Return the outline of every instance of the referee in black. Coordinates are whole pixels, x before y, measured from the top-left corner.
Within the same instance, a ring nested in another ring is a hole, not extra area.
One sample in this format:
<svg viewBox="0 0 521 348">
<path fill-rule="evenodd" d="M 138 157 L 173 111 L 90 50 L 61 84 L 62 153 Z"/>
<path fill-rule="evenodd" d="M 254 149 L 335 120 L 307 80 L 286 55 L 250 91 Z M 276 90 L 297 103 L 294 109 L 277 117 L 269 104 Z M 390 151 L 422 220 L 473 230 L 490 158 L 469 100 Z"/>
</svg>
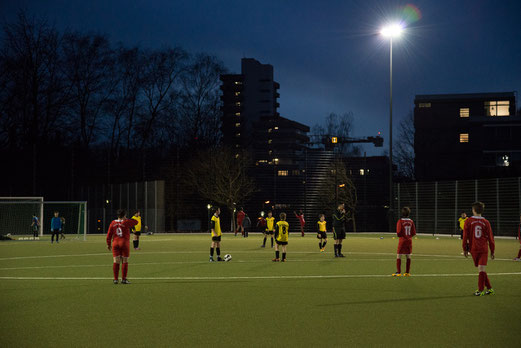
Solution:
<svg viewBox="0 0 521 348">
<path fill-rule="evenodd" d="M 333 222 L 334 249 L 335 253 L 335 257 L 346 257 L 341 253 L 342 247 L 342 242 L 346 237 L 346 231 L 345 226 L 346 214 L 345 207 L 343 203 L 338 205 L 337 210 L 333 214 L 332 218 Z"/>
</svg>

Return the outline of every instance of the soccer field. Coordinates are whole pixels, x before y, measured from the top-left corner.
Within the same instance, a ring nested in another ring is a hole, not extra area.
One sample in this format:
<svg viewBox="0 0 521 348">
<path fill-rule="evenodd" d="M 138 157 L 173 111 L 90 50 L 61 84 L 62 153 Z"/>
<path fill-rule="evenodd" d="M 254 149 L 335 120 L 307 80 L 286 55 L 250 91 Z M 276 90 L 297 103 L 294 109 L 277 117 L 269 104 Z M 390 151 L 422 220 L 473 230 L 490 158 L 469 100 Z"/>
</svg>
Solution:
<svg viewBox="0 0 521 348">
<path fill-rule="evenodd" d="M 317 239 L 311 234 L 303 238 L 294 234 L 290 235 L 287 263 L 273 263 L 273 249 L 260 249 L 262 236 L 253 233 L 248 239 L 225 234 L 222 243 L 222 254 L 232 254 L 232 262 L 208 263 L 210 239 L 209 235 L 163 235 L 141 236 L 141 251 L 132 251 L 129 266 L 130 285 L 112 284 L 112 257 L 105 244 L 103 236 L 89 236 L 87 241 L 68 240 L 52 245 L 47 241 L 0 242 L 0 309 L 0 347 L 163 346 L 282 346 L 462 346 L 519 347 L 521 342 L 521 262 L 511 261 L 520 246 L 517 240 L 496 239 L 496 260 L 489 261 L 488 275 L 497 294 L 480 297 L 472 296 L 477 287 L 477 271 L 472 262 L 461 255 L 461 241 L 456 238 L 420 236 L 413 243 L 412 277 L 394 277 L 397 240 L 388 235 L 350 234 L 344 243 L 345 259 L 334 259 L 331 238 L 324 253 L 319 252 Z"/>
</svg>

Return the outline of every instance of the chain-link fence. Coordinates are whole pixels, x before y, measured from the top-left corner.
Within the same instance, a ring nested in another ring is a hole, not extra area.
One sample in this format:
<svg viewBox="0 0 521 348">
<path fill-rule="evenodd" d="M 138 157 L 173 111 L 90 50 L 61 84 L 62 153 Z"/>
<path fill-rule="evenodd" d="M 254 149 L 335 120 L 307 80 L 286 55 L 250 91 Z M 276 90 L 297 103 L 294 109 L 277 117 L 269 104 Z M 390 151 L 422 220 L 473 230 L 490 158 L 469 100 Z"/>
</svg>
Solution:
<svg viewBox="0 0 521 348">
<path fill-rule="evenodd" d="M 495 235 L 510 236 L 517 235 L 521 210 L 521 177 L 505 178 L 453 181 L 425 182 L 399 183 L 394 185 L 394 190 L 395 207 L 409 206 L 412 210 L 411 217 L 415 222 L 418 232 L 422 233 L 451 234 L 459 234 L 457 221 L 461 213 L 465 212 L 468 216 L 472 215 L 471 204 L 476 201 L 482 201 L 485 205 L 485 210 L 483 216 L 489 220 Z M 399 218 L 399 209 L 395 209 L 395 218 Z"/>
</svg>

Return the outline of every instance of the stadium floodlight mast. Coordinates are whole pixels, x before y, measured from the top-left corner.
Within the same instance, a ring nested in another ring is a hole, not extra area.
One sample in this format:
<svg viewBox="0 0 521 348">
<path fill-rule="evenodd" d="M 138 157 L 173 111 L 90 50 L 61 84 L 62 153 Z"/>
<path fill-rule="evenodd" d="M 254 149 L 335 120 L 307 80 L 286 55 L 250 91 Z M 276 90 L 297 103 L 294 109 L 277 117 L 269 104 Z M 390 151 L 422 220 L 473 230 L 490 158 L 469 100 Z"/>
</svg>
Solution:
<svg viewBox="0 0 521 348">
<path fill-rule="evenodd" d="M 392 95 L 393 97 L 392 88 L 392 54 L 393 38 L 399 38 L 404 30 L 404 26 L 399 23 L 395 23 L 384 27 L 381 29 L 380 34 L 385 37 L 389 38 L 390 48 L 390 94 L 389 117 L 389 209 L 390 213 L 393 213 L 393 166 L 392 159 L 393 161 L 392 142 Z"/>
</svg>

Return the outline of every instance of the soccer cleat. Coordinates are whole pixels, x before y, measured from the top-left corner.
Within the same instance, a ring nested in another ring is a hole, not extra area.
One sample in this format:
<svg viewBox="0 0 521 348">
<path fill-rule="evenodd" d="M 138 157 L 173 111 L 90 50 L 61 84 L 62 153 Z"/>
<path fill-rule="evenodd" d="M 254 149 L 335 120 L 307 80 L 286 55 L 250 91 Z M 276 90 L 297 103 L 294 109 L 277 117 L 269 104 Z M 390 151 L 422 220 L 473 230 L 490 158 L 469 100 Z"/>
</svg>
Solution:
<svg viewBox="0 0 521 348">
<path fill-rule="evenodd" d="M 486 290 L 485 295 L 495 295 L 495 293 L 494 289 L 487 289 L 487 292 Z"/>
<path fill-rule="evenodd" d="M 319 250 L 322 252 L 324 252 L 326 250 L 323 248 Z"/>
<path fill-rule="evenodd" d="M 139 248 L 133 248 L 137 251 L 138 250 L 142 250 Z"/>
<path fill-rule="evenodd" d="M 278 262 L 281 260 L 279 258 L 275 258 L 271 260 L 274 262 Z"/>
<path fill-rule="evenodd" d="M 339 253 L 338 256 L 339 257 L 345 257 L 343 254 Z"/>
<path fill-rule="evenodd" d="M 265 248 L 265 245 L 261 245 L 261 248 Z"/>
<path fill-rule="evenodd" d="M 122 279 L 121 284 L 131 284 L 131 282 L 130 281 L 126 279 Z"/>
<path fill-rule="evenodd" d="M 474 296 L 483 296 L 486 294 L 484 293 L 486 292 L 477 290 L 474 292 Z"/>
<path fill-rule="evenodd" d="M 282 259 L 281 262 L 286 262 L 288 260 L 286 259 Z"/>
<path fill-rule="evenodd" d="M 339 257 L 338 253 L 337 255 L 336 253 L 334 257 L 336 258 Z"/>
<path fill-rule="evenodd" d="M 406 277 L 410 277 L 411 276 L 410 273 L 404 273 L 403 276 Z"/>
<path fill-rule="evenodd" d="M 210 255 L 209 262 L 215 262 L 214 258 L 211 256 Z"/>
<path fill-rule="evenodd" d="M 217 261 L 224 261 L 224 259 L 223 259 L 219 256 L 217 259 Z"/>
<path fill-rule="evenodd" d="M 401 275 L 401 273 L 393 273 L 392 276 L 395 277 L 400 277 Z"/>
<path fill-rule="evenodd" d="M 517 258 L 512 259 L 515 261 L 521 261 L 521 258 L 515 257 Z"/>
<path fill-rule="evenodd" d="M 118 280 L 113 280 L 113 284 L 118 284 Z"/>
</svg>

